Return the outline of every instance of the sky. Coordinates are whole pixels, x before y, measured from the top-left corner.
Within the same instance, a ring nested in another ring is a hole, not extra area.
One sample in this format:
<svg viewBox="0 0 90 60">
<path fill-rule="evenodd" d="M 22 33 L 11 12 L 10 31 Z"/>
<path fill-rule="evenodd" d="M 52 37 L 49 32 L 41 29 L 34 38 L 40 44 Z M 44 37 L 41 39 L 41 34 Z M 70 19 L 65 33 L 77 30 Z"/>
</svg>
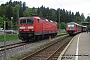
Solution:
<svg viewBox="0 0 90 60">
<path fill-rule="evenodd" d="M 75 13 L 79 11 L 81 15 L 81 13 L 83 13 L 85 17 L 90 16 L 90 0 L 12 0 L 12 2 L 15 1 L 19 1 L 26 2 L 26 6 L 30 7 L 30 8 L 34 7 L 38 8 L 36 7 L 41 7 L 43 4 L 43 6 L 55 9 L 59 9 L 57 8 L 68 10 L 66 11 L 71 11 Z M 0 4 L 4 3 L 9 2 L 9 0 L 0 0 Z"/>
</svg>

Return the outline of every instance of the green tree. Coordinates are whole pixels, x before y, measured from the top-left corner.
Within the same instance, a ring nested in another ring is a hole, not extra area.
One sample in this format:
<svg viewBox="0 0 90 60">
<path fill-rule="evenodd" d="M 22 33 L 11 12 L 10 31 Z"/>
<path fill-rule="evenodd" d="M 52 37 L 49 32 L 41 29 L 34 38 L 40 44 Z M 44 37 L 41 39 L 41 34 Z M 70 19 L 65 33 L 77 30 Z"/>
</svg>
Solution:
<svg viewBox="0 0 90 60">
<path fill-rule="evenodd" d="M 23 13 L 26 9 L 26 4 L 27 3 L 23 2 Z"/>
<path fill-rule="evenodd" d="M 80 13 L 78 12 L 76 12 L 75 17 L 75 21 L 76 23 L 80 23 L 81 22 Z"/>
<path fill-rule="evenodd" d="M 90 22 L 90 18 L 89 15 L 86 19 L 87 22 Z"/>
<path fill-rule="evenodd" d="M 11 20 L 11 18 L 13 15 L 13 7 L 9 5 L 7 5 L 6 8 L 6 17 Z"/>
<path fill-rule="evenodd" d="M 51 11 L 49 19 L 53 20 L 54 21 L 58 20 L 57 19 L 56 11 L 53 9 L 51 9 Z"/>
<path fill-rule="evenodd" d="M 25 17 L 30 16 L 29 11 L 25 10 L 23 13 L 23 16 L 27 16 Z"/>
<path fill-rule="evenodd" d="M 34 7 L 33 6 L 31 13 L 32 14 L 37 14 L 37 9 Z"/>
<path fill-rule="evenodd" d="M 20 18 L 19 17 L 19 15 L 20 5 L 19 4 L 15 5 L 14 10 L 14 11 L 16 19 Z"/>
<path fill-rule="evenodd" d="M 39 16 L 42 17 L 43 15 L 41 11 L 40 10 Z"/>
<path fill-rule="evenodd" d="M 66 26 L 65 22 L 61 22 L 61 29 L 65 29 L 66 27 Z"/>
<path fill-rule="evenodd" d="M 1 4 L 0 9 L 0 16 L 2 16 L 2 17 L 6 15 L 6 6 L 3 4 Z"/>
<path fill-rule="evenodd" d="M 82 13 L 80 17 L 81 18 L 81 22 L 84 22 L 85 20 L 84 14 Z"/>
<path fill-rule="evenodd" d="M 3 27 L 3 23 L 4 23 L 3 17 L 0 16 L 0 27 Z"/>
</svg>

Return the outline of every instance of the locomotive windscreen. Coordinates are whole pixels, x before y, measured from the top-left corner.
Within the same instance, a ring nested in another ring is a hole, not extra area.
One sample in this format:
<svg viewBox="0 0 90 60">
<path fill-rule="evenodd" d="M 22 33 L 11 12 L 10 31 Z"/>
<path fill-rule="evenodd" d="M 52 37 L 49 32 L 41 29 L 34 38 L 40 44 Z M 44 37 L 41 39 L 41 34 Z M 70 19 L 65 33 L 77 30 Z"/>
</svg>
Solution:
<svg viewBox="0 0 90 60">
<path fill-rule="evenodd" d="M 21 19 L 20 22 L 20 24 L 33 24 L 34 20 L 33 18 L 24 18 L 26 19 Z"/>
<path fill-rule="evenodd" d="M 74 23 L 68 23 L 68 27 L 69 29 L 73 29 L 74 27 Z"/>
</svg>

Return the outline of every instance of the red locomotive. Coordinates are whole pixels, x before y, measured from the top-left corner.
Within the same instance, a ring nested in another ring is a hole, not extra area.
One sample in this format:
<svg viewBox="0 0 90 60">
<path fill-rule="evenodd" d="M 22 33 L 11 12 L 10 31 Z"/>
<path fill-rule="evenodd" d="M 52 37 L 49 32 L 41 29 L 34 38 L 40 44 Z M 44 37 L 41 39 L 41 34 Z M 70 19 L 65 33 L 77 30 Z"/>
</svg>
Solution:
<svg viewBox="0 0 90 60">
<path fill-rule="evenodd" d="M 19 35 L 18 35 L 20 39 L 24 41 L 35 40 L 39 38 L 43 38 L 45 36 L 51 36 L 49 35 L 54 36 L 58 35 L 57 34 L 57 23 L 47 19 L 43 19 L 37 16 L 33 16 L 29 17 L 23 17 L 19 18 L 18 23 L 18 27 Z"/>
<path fill-rule="evenodd" d="M 74 22 L 69 22 L 71 23 L 67 23 L 66 26 L 66 31 L 69 35 L 73 35 L 81 32 L 85 32 L 87 27 L 85 26 L 80 25 Z"/>
</svg>

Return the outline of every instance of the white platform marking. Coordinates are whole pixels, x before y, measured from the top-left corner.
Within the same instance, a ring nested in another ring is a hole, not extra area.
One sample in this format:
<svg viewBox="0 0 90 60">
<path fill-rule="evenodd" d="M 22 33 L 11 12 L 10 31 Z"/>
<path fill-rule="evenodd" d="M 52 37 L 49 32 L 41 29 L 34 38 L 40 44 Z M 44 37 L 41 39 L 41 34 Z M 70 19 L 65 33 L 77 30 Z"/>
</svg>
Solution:
<svg viewBox="0 0 90 60">
<path fill-rule="evenodd" d="M 76 53 L 75 60 L 78 60 L 78 49 L 80 37 L 81 33 L 78 37 L 77 44 Z"/>
</svg>

